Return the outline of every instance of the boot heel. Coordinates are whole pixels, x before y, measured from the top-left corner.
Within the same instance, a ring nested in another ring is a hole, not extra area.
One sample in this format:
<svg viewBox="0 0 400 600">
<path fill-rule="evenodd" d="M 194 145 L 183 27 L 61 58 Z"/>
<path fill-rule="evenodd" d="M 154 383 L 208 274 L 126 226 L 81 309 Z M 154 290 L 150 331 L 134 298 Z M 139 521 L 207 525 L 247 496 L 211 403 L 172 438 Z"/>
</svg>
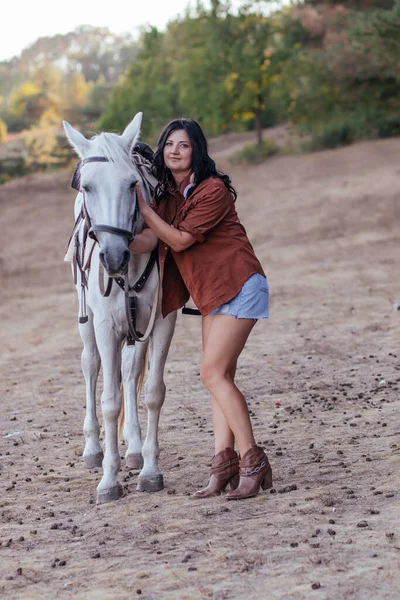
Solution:
<svg viewBox="0 0 400 600">
<path fill-rule="evenodd" d="M 273 483 L 272 482 L 272 470 L 271 467 L 264 477 L 261 483 L 261 486 L 263 490 L 266 490 L 272 488 Z"/>
<path fill-rule="evenodd" d="M 235 490 L 238 487 L 239 483 L 239 474 L 237 474 L 230 480 L 229 485 L 231 489 L 231 490 Z"/>
</svg>

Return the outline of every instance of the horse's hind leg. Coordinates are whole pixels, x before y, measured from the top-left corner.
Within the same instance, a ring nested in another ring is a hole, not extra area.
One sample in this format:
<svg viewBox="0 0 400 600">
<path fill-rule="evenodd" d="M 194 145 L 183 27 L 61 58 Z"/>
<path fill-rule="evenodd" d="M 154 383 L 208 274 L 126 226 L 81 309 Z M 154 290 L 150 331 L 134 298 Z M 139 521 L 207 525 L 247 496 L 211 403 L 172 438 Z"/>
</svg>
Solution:
<svg viewBox="0 0 400 600">
<path fill-rule="evenodd" d="M 128 445 L 125 457 L 126 466 L 131 469 L 140 469 L 143 467 L 141 431 L 138 418 L 138 409 L 137 405 L 140 388 L 140 379 L 145 368 L 144 361 L 148 343 L 138 343 L 134 346 L 125 345 L 122 354 L 122 376 L 124 391 L 124 421 L 123 436 Z"/>
<path fill-rule="evenodd" d="M 88 318 L 88 322 L 84 324 L 79 324 L 79 330 L 83 345 L 83 349 L 81 359 L 81 364 L 86 386 L 86 411 L 84 423 L 85 446 L 83 454 L 84 463 L 87 468 L 101 467 L 103 458 L 103 452 L 99 440 L 100 430 L 96 412 L 96 388 L 97 380 L 100 368 L 100 358 L 96 343 L 93 326 L 93 315 L 89 308 L 87 310 Z"/>
<path fill-rule="evenodd" d="M 176 313 L 172 313 L 164 319 L 159 316 L 156 321 L 150 341 L 150 370 L 145 386 L 145 399 L 148 411 L 147 432 L 145 441 L 142 450 L 144 465 L 138 479 L 137 491 L 158 492 L 164 487 L 163 476 L 158 464 L 159 450 L 158 439 L 158 429 L 160 413 L 165 397 L 164 368 L 176 321 Z"/>
</svg>

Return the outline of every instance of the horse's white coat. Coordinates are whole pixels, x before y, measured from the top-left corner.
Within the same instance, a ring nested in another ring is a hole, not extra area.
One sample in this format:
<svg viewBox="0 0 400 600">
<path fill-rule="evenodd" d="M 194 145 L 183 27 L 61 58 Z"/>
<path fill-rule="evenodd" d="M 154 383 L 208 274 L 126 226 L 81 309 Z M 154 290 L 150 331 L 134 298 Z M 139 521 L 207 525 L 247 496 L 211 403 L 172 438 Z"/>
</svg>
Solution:
<svg viewBox="0 0 400 600">
<path fill-rule="evenodd" d="M 123 492 L 118 480 L 120 461 L 118 446 L 118 418 L 121 407 L 121 379 L 123 383 L 125 410 L 124 437 L 127 443 L 126 462 L 134 466 L 143 454 L 143 467 L 139 476 L 138 490 L 155 491 L 163 487 L 162 473 L 159 468 L 158 426 L 161 408 L 165 399 L 164 368 L 176 321 L 176 312 L 163 319 L 159 304 L 153 330 L 148 342 L 120 348 L 128 333 L 123 291 L 114 283 L 109 297 L 103 297 L 100 292 L 98 280 L 100 253 L 104 255 L 103 262 L 109 274 L 116 277 L 122 275 L 127 267 L 129 284 L 134 284 L 142 273 L 149 258 L 148 254 L 131 256 L 127 266 L 128 239 L 110 233 L 96 232 L 98 242 L 94 249 L 88 276 L 87 305 L 88 323 L 78 325 L 83 344 L 82 367 L 86 385 L 86 413 L 84 424 L 85 446 L 83 456 L 87 467 L 100 466 L 103 454 L 99 439 L 100 430 L 96 413 L 96 385 L 101 363 L 103 368 L 103 391 L 101 399 L 105 434 L 105 449 L 103 462 L 103 476 L 97 488 L 97 501 L 101 503 L 118 498 Z M 132 148 L 139 138 L 142 113 L 138 113 L 121 136 L 104 132 L 90 141 L 70 125 L 63 122 L 67 137 L 81 159 L 93 156 L 106 156 L 111 162 L 95 162 L 84 165 L 81 170 L 81 189 L 85 189 L 85 204 L 93 224 L 104 224 L 127 230 L 132 228 L 136 198 L 131 186 L 137 181 L 142 184 L 141 176 L 130 158 Z M 155 266 L 146 284 L 139 294 L 137 330 L 144 332 L 149 321 L 159 276 Z M 137 383 L 145 368 L 145 356 L 148 343 L 150 351 L 149 374 L 145 386 L 145 399 L 148 410 L 147 433 L 143 447 L 137 409 Z M 84 195 L 79 192 L 75 204 L 75 218 L 80 213 Z M 142 230 L 143 222 L 139 217 L 135 232 Z M 77 291 L 80 295 L 80 274 L 78 269 Z M 146 187 L 141 185 L 146 198 Z"/>
</svg>

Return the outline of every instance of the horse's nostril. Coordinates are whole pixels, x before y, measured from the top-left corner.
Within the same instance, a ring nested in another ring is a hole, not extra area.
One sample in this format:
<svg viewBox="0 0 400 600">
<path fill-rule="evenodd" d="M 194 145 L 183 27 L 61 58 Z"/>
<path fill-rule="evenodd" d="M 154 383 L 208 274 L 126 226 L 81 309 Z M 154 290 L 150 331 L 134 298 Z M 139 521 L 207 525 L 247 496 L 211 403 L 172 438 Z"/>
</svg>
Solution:
<svg viewBox="0 0 400 600">
<path fill-rule="evenodd" d="M 127 250 L 125 251 L 123 256 L 124 256 L 123 260 L 124 264 L 129 262 L 130 258 L 130 252 L 131 251 Z"/>
<path fill-rule="evenodd" d="M 105 256 L 104 252 L 100 252 L 99 256 L 100 260 L 100 261 L 104 267 L 105 265 Z"/>
</svg>

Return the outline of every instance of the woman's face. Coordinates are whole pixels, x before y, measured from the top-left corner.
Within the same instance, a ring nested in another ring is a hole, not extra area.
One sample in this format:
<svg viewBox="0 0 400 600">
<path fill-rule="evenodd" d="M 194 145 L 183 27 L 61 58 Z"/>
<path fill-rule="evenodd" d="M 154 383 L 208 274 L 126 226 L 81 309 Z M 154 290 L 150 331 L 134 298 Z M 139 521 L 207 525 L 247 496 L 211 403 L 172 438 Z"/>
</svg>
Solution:
<svg viewBox="0 0 400 600">
<path fill-rule="evenodd" d="M 184 129 L 178 129 L 171 132 L 166 141 L 163 150 L 163 156 L 166 167 L 168 167 L 174 176 L 179 175 L 184 177 L 191 171 L 192 161 L 192 148 L 189 137 Z"/>
</svg>

